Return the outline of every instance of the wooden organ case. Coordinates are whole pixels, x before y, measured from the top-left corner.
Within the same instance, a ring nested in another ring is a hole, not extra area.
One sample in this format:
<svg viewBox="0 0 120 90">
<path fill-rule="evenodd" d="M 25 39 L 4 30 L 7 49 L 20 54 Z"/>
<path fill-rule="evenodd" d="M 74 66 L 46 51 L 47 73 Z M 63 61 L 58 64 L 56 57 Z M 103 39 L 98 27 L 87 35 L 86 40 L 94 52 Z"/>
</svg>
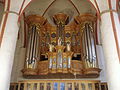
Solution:
<svg viewBox="0 0 120 90">
<path fill-rule="evenodd" d="M 96 18 L 94 15 L 88 14 L 80 15 L 74 18 L 73 22 L 69 22 L 69 16 L 63 13 L 59 13 L 53 16 L 53 21 L 56 25 L 52 25 L 43 17 L 35 15 L 31 15 L 26 18 L 26 22 L 28 26 L 28 40 L 26 53 L 26 57 L 24 69 L 22 70 L 23 74 L 23 76 L 27 77 L 40 78 L 81 78 L 90 77 L 88 78 L 94 77 L 98 77 L 101 70 L 100 68 L 99 70 L 98 63 L 96 53 L 95 34 L 94 36 L 96 27 Z"/>
</svg>

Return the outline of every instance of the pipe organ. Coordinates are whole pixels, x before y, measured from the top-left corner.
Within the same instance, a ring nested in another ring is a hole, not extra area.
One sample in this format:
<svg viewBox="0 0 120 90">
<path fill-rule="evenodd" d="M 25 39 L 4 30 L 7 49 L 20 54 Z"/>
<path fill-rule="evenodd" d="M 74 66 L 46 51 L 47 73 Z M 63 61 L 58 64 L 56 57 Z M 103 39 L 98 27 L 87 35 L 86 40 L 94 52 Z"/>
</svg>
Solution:
<svg viewBox="0 0 120 90">
<path fill-rule="evenodd" d="M 69 22 L 69 16 L 63 13 L 59 13 L 53 16 L 53 21 L 55 24 L 55 26 L 50 24 L 44 17 L 39 16 L 35 15 L 31 15 L 26 18 L 26 22 L 28 26 L 29 30 L 28 31 L 28 38 L 26 54 L 25 66 L 23 70 L 22 71 L 24 76 L 32 76 L 33 78 L 38 75 L 38 78 L 67 78 L 65 77 L 70 78 L 78 77 L 76 78 L 85 77 L 98 77 L 101 70 L 100 68 L 99 70 L 98 63 L 96 53 L 95 33 L 96 25 L 96 18 L 94 15 L 88 14 L 80 15 L 76 17 L 75 18 L 72 22 Z"/>
</svg>

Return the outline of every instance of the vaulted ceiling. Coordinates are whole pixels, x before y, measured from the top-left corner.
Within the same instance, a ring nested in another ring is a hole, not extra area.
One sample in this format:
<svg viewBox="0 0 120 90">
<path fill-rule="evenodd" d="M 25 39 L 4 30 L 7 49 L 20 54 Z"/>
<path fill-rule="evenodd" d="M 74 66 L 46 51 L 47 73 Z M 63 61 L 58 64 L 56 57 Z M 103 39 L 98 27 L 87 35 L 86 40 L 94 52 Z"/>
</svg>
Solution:
<svg viewBox="0 0 120 90">
<path fill-rule="evenodd" d="M 96 12 L 92 5 L 87 1 L 89 0 L 33 0 L 31 4 L 25 9 L 25 15 L 27 16 L 33 14 L 35 14 L 43 16 L 48 19 L 48 21 L 52 23 L 52 16 L 57 13 L 64 13 L 68 15 L 69 15 L 70 20 L 74 19 L 72 18 L 80 14 L 87 13 L 97 14 L 96 13 Z M 0 0 L 1 4 L 0 2 L 1 5 L 0 6 L 2 11 L 0 11 L 0 13 L 2 13 L 4 5 L 3 7 L 2 3 L 3 4 L 5 0 Z"/>
<path fill-rule="evenodd" d="M 25 12 L 26 16 L 33 14 L 35 14 L 43 16 L 48 19 L 48 21 L 52 23 L 52 16 L 57 13 L 64 13 L 68 15 L 69 15 L 71 21 L 72 19 L 72 18 L 80 14 L 87 13 L 97 14 L 96 13 L 96 12 L 92 5 L 86 0 L 35 0 L 26 8 Z"/>
</svg>

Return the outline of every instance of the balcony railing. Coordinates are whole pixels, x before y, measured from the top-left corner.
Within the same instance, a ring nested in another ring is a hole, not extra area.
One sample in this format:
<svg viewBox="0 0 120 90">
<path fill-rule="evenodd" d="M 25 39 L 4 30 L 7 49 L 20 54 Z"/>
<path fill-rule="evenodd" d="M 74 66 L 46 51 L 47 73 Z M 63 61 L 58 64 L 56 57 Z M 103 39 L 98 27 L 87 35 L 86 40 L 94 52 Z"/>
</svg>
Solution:
<svg viewBox="0 0 120 90">
<path fill-rule="evenodd" d="M 18 85 L 13 85 L 15 86 L 14 89 L 14 90 L 101 90 L 100 87 L 100 81 L 94 80 L 96 81 L 92 80 L 78 80 L 74 79 L 76 80 L 30 80 L 22 81 L 18 82 Z M 13 89 L 9 89 L 12 90 L 13 90 Z"/>
</svg>

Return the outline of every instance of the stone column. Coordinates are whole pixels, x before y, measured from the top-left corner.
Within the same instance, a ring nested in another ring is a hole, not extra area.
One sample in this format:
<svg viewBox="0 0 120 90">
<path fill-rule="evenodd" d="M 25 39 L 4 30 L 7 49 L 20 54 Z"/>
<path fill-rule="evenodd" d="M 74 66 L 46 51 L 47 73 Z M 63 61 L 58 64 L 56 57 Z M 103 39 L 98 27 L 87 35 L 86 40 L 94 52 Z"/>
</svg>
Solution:
<svg viewBox="0 0 120 90">
<path fill-rule="evenodd" d="M 12 13 L 11 11 L 11 13 L 8 12 L 4 14 L 8 14 L 8 17 L 5 19 L 7 19 L 6 24 L 4 29 L 4 33 L 2 39 L 1 39 L 0 54 L 0 80 L 1 84 L 0 86 L 0 90 L 9 90 L 10 79 L 11 75 L 12 68 L 14 57 L 14 55 L 16 44 L 18 34 L 18 30 L 19 28 L 17 24 L 18 20 L 18 15 L 16 13 Z M 4 27 L 4 25 L 1 25 L 1 27 Z"/>
<path fill-rule="evenodd" d="M 101 26 L 100 24 L 101 31 L 102 45 L 104 53 L 105 59 L 106 73 L 108 88 L 110 90 L 120 90 L 120 32 L 119 28 L 120 30 L 120 25 L 118 17 L 117 10 L 116 6 L 117 0 L 90 0 L 95 6 L 98 11 L 100 11 L 101 15 L 100 14 L 101 18 Z"/>
<path fill-rule="evenodd" d="M 5 5 L 4 9 L 5 13 L 3 16 L 3 17 L 0 28 L 0 65 L 1 63 L 0 68 L 0 82 L 1 82 L 0 86 L 0 90 L 9 90 L 9 85 L 10 81 L 11 73 L 14 57 L 14 55 L 16 44 L 18 34 L 18 30 L 19 28 L 17 24 L 18 22 L 18 18 L 20 19 L 19 15 L 21 15 L 23 11 L 26 7 L 32 0 L 17 0 L 17 2 L 14 0 L 7 0 L 5 1 Z M 3 31 L 4 29 L 4 33 Z M 7 23 L 4 23 L 5 22 Z M 3 28 L 4 27 L 6 28 Z"/>
<path fill-rule="evenodd" d="M 111 17 L 110 12 L 106 12 L 106 13 L 101 14 L 101 32 L 102 44 L 105 57 L 106 70 L 106 74 L 108 87 L 109 90 L 120 90 L 120 61 L 118 56 L 117 47 L 116 43 L 115 38 L 114 30 Z M 114 20 L 116 25 L 115 24 L 115 28 L 116 26 L 120 28 L 120 24 L 118 23 L 118 19 L 116 15 Z M 116 13 L 116 14 L 118 13 L 114 12 L 112 13 Z M 119 29 L 117 28 L 116 28 L 117 30 Z"/>
</svg>

